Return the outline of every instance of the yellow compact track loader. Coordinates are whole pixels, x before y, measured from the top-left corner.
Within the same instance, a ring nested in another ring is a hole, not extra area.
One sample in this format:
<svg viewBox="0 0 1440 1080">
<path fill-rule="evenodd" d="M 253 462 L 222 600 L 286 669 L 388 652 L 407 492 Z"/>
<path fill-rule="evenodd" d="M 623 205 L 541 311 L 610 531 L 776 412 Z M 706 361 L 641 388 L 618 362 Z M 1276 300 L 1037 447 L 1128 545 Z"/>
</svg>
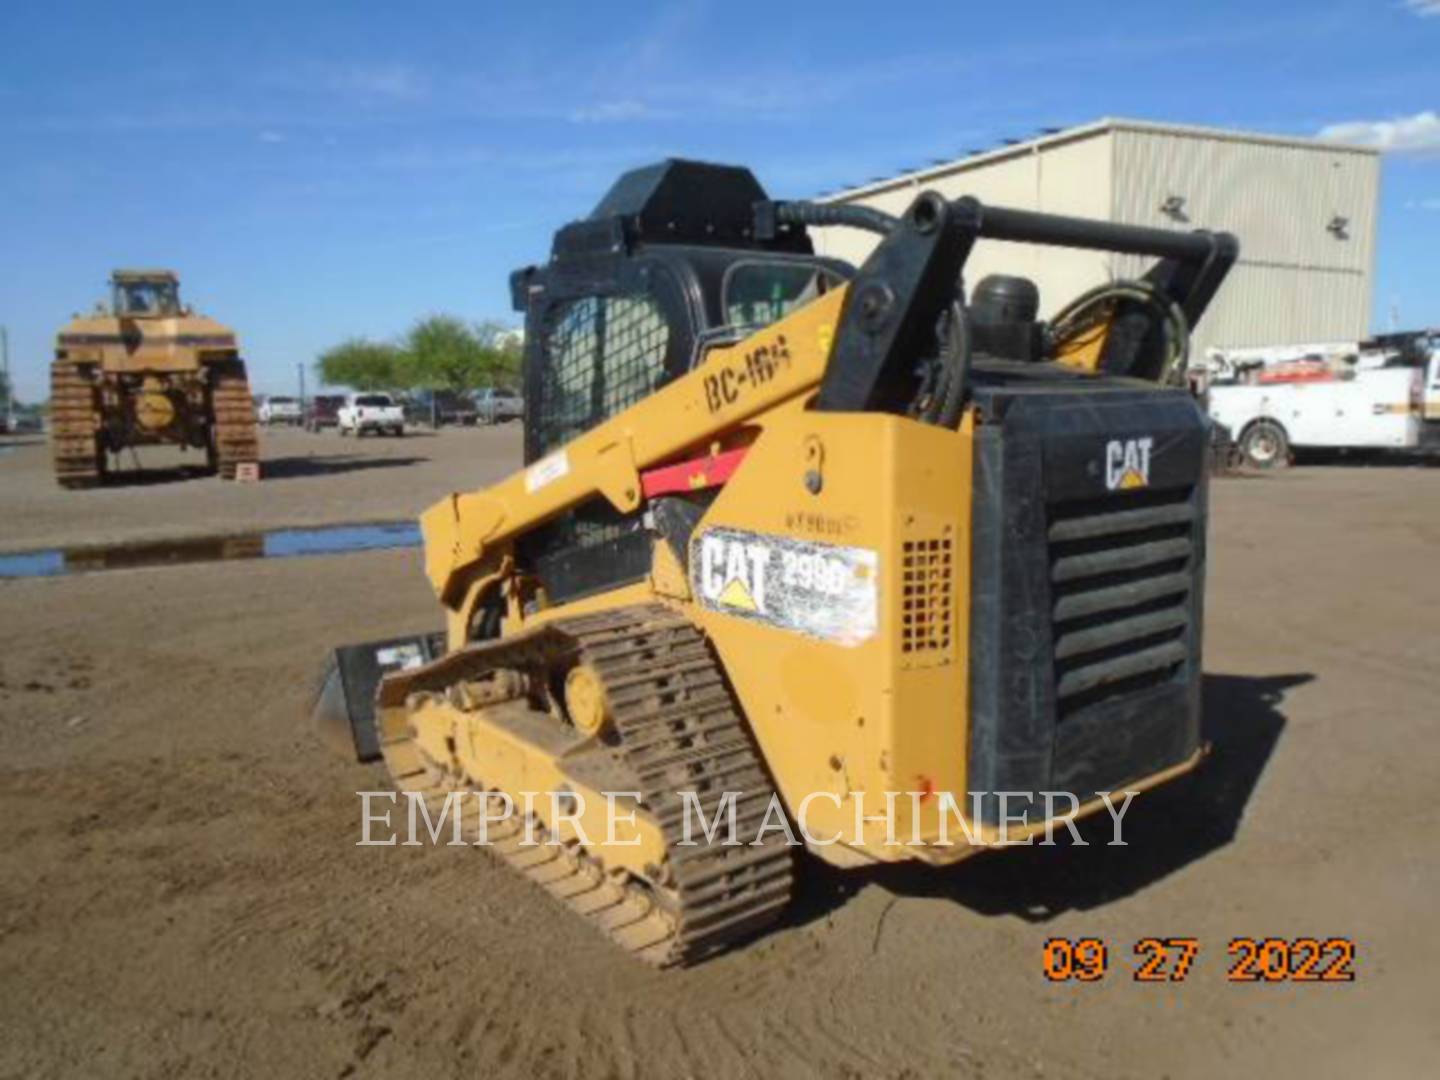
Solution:
<svg viewBox="0 0 1440 1080">
<path fill-rule="evenodd" d="M 114 456 L 134 446 L 167 444 L 204 450 L 207 470 L 233 479 L 239 465 L 258 461 L 255 416 L 246 371 L 232 330 L 181 305 L 177 275 L 167 270 L 116 270 L 111 277 L 112 307 L 73 320 L 60 331 L 52 367 L 51 442 L 57 483 L 66 488 L 88 487 L 104 480 Z"/>
<path fill-rule="evenodd" d="M 422 515 L 425 569 L 446 614 L 446 632 L 336 649 L 314 708 L 317 724 L 359 760 L 383 759 L 397 788 L 451 819 L 638 956 L 660 965 L 699 960 L 772 922 L 788 904 L 800 851 L 841 867 L 914 858 L 938 866 L 1102 808 L 1105 793 L 1152 788 L 1200 760 L 1200 644 L 1206 532 L 1208 422 L 1177 381 L 1190 333 L 1238 254 L 1232 237 L 1119 225 L 998 208 L 923 192 L 899 219 L 864 207 L 770 201 L 747 169 L 671 161 L 624 175 L 589 216 L 558 231 L 549 263 L 513 275 L 514 304 L 527 315 L 525 468 L 488 490 L 447 495 Z M 989 276 L 967 289 L 961 273 L 974 245 L 1006 242 L 1113 251 L 1155 260 L 1140 277 L 1094 288 L 1042 322 L 1036 286 L 1022 277 Z M 881 234 L 861 267 L 814 255 L 808 228 L 845 225 Z"/>
</svg>

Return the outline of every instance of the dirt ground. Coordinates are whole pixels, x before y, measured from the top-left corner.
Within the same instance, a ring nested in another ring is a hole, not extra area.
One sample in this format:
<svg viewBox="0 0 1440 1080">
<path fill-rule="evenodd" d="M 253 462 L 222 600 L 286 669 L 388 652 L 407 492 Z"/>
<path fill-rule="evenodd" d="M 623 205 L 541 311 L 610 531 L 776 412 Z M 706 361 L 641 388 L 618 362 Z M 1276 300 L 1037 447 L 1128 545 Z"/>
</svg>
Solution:
<svg viewBox="0 0 1440 1080">
<path fill-rule="evenodd" d="M 6 506 L 0 526 L 0 553 L 44 548 L 229 534 L 340 522 L 372 522 L 411 518 L 446 491 L 475 489 L 497 480 L 518 463 L 522 431 L 519 423 L 473 428 L 411 429 L 405 437 L 342 438 L 332 431 L 313 434 L 290 428 L 261 429 L 262 483 L 237 484 L 194 473 L 204 456 L 166 446 L 139 449 L 139 472 L 125 458 L 125 483 L 83 492 L 64 491 L 53 480 L 49 451 L 43 435 L 0 438 L 0 491 Z"/>
<path fill-rule="evenodd" d="M 359 846 L 359 790 L 383 786 L 376 772 L 331 758 L 302 720 L 316 668 L 327 645 L 430 627 L 436 615 L 414 551 L 136 570 L 0 583 L 0 810 L 8 824 L 0 856 L 0 1077 L 139 1076 L 911 1077 L 950 1076 L 1408 1076 L 1433 1074 L 1440 1047 L 1440 1010 L 1434 991 L 1440 941 L 1429 922 L 1440 887 L 1440 862 L 1427 808 L 1440 784 L 1440 589 L 1440 469 L 1320 468 L 1215 483 L 1207 642 L 1206 728 L 1216 750 L 1202 771 L 1132 806 L 1123 847 L 1107 847 L 1108 822 L 1087 828 L 1092 846 L 1012 849 L 940 873 L 906 869 L 844 874 L 808 864 L 798 903 L 777 932 L 694 970 L 658 974 L 638 965 L 478 850 Z M 322 470 L 243 490 L 204 480 L 71 495 L 46 490 L 30 447 L 0 457 L 0 542 L 13 549 L 115 533 L 318 520 L 329 505 L 383 517 L 414 510 L 444 489 L 504 467 L 516 433 L 501 430 L 365 445 L 364 455 L 425 458 L 408 466 Z M 1227 983 L 1227 943 L 1237 936 L 1354 937 L 1354 983 Z M 1048 984 L 1040 970 L 1046 939 L 1101 936 L 1112 948 L 1112 972 L 1097 983 Z M 1132 943 L 1146 936 L 1197 937 L 1202 950 L 1184 983 L 1135 983 Z M 271 462 L 355 452 L 331 437 L 280 435 L 266 441 Z"/>
</svg>

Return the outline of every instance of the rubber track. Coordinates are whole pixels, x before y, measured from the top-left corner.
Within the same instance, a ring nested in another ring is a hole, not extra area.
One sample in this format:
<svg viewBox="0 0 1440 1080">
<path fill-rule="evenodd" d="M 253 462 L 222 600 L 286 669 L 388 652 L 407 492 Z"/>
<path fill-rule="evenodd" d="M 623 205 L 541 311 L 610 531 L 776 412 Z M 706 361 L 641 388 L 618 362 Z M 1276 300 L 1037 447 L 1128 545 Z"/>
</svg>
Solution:
<svg viewBox="0 0 1440 1080">
<path fill-rule="evenodd" d="M 536 660 L 590 663 L 604 681 L 622 756 L 632 775 L 628 789 L 641 791 L 641 808 L 659 824 L 669 849 L 661 889 L 604 870 L 598 858 L 577 844 L 551 845 L 543 822 L 534 822 L 533 833 L 542 846 L 524 845 L 524 825 L 516 818 L 489 827 L 487 847 L 635 956 L 655 966 L 690 964 L 717 953 L 773 922 L 790 902 L 794 862 L 778 822 L 772 820 L 760 845 L 751 844 L 775 793 L 707 642 L 689 621 L 660 605 L 642 605 L 550 623 L 547 631 L 566 635 L 573 649 L 535 648 L 522 641 L 501 641 L 475 649 L 491 662 L 485 667 L 467 666 L 466 679 L 511 665 L 534 672 Z M 423 793 L 433 815 L 452 790 L 484 790 L 483 777 L 457 783 L 422 758 L 407 734 L 381 740 L 383 752 L 398 788 Z M 685 814 L 681 791 L 694 791 L 707 819 L 713 821 L 725 792 L 735 792 L 738 846 L 725 846 L 727 822 L 709 843 L 698 820 L 692 823 L 692 845 L 683 845 Z M 475 799 L 465 799 L 464 833 L 471 842 L 479 835 Z"/>
<path fill-rule="evenodd" d="M 99 415 L 94 384 L 72 362 L 53 361 L 51 373 L 51 408 L 50 415 L 52 459 L 57 482 L 64 488 L 81 488 L 96 485 L 101 479 L 101 454 L 98 443 Z"/>
<path fill-rule="evenodd" d="M 217 471 L 224 479 L 234 479 L 239 464 L 259 461 L 256 419 L 244 362 L 240 360 L 228 360 L 210 365 L 213 382 L 211 395 L 213 436 L 215 442 Z"/>
</svg>

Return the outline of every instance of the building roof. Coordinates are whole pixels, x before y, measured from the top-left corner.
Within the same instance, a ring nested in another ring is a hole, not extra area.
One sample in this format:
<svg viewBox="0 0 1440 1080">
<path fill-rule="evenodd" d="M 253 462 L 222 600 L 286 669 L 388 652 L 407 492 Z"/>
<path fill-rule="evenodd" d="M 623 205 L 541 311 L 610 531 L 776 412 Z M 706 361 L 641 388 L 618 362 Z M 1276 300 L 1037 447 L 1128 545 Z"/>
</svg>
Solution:
<svg viewBox="0 0 1440 1080">
<path fill-rule="evenodd" d="M 1046 132 L 1028 139 L 1008 142 L 1004 145 L 917 170 L 903 172 L 839 190 L 821 197 L 821 202 L 837 202 L 908 186 L 981 167 L 1048 148 L 1119 131 L 1164 135 L 1176 135 L 1219 141 L 1281 146 L 1374 156 L 1380 153 L 1379 149 L 1341 142 L 1307 137 L 1277 135 L 1200 126 L 1108 117 L 1085 124 Z"/>
<path fill-rule="evenodd" d="M 155 281 L 160 280 L 172 282 L 178 282 L 178 276 L 174 271 L 166 269 L 142 269 L 130 268 L 113 270 L 111 277 L 115 282 L 134 281 Z"/>
</svg>

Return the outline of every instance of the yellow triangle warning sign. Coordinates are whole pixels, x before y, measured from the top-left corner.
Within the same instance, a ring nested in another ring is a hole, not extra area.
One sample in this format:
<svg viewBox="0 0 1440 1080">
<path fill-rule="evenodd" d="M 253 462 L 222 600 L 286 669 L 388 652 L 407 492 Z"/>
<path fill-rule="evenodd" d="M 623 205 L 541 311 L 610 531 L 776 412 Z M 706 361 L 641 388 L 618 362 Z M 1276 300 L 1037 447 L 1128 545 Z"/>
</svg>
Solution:
<svg viewBox="0 0 1440 1080">
<path fill-rule="evenodd" d="M 724 588 L 718 598 L 718 602 L 726 606 L 752 612 L 757 611 L 757 606 L 749 590 L 739 578 L 733 578 Z"/>
</svg>

